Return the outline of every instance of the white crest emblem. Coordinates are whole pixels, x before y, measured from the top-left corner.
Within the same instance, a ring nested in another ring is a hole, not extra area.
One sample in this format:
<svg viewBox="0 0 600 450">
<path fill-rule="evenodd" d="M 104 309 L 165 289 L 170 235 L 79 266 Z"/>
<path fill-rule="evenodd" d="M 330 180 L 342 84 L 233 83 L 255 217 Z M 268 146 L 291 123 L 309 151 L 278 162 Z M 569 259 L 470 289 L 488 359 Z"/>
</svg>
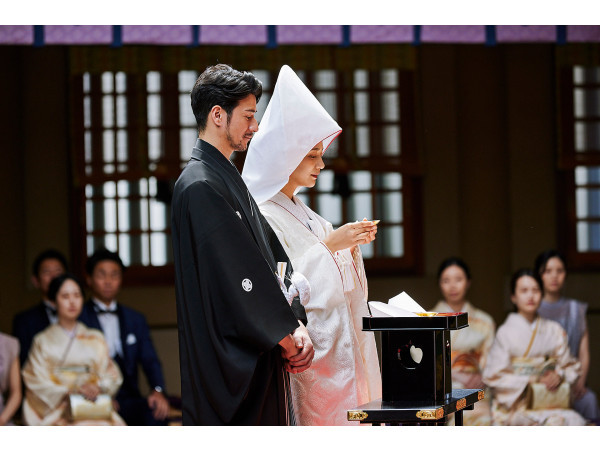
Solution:
<svg viewBox="0 0 600 450">
<path fill-rule="evenodd" d="M 246 292 L 250 292 L 252 289 L 252 283 L 250 279 L 246 278 L 242 281 L 242 287 Z"/>
</svg>

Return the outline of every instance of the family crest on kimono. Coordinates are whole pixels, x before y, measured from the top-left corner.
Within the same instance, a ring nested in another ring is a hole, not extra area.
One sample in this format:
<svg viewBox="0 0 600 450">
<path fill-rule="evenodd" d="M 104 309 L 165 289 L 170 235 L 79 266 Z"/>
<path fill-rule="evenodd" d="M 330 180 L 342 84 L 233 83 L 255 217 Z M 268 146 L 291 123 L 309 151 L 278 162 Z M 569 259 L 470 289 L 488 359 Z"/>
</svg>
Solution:
<svg viewBox="0 0 600 450">
<path fill-rule="evenodd" d="M 468 312 L 469 327 L 451 332 L 451 349 L 452 385 L 454 389 L 485 389 L 482 379 L 482 371 L 494 339 L 495 329 L 495 323 L 491 316 L 475 306 L 467 300 L 466 296 L 471 284 L 471 275 L 469 267 L 462 259 L 455 257 L 444 259 L 440 265 L 438 271 L 438 282 L 443 298 L 434 306 L 433 311 L 440 312 Z M 492 418 L 491 414 L 490 393 L 488 389 L 484 398 L 474 405 L 474 410 L 463 412 L 463 425 L 491 425 Z M 453 422 L 453 415 L 449 424 Z"/>
<path fill-rule="evenodd" d="M 539 274 L 543 282 L 544 294 L 538 313 L 542 317 L 558 322 L 567 332 L 570 353 L 581 362 L 581 374 L 573 388 L 574 403 L 572 407 L 588 420 L 596 420 L 600 418 L 599 406 L 596 394 L 586 385 L 590 364 L 590 357 L 589 336 L 586 318 L 587 304 L 580 301 L 563 296 L 563 290 L 567 274 L 565 258 L 555 250 L 546 250 L 538 255 L 535 261 L 535 272 Z"/>
<path fill-rule="evenodd" d="M 311 290 L 310 299 L 305 307 L 308 320 L 307 328 L 315 348 L 315 355 L 311 368 L 304 372 L 291 375 L 292 396 L 298 425 L 354 425 L 346 419 L 346 410 L 381 397 L 381 378 L 374 334 L 362 331 L 362 317 L 369 315 L 367 305 L 368 289 L 360 245 L 372 242 L 378 229 L 372 221 L 348 223 L 335 230 L 331 224 L 312 210 L 295 195 L 302 187 L 313 188 L 324 165 L 323 154 L 342 130 L 289 66 L 282 66 L 272 96 L 262 119 L 260 129 L 250 143 L 242 176 L 265 217 L 288 255 L 295 270 L 303 274 L 310 283 Z"/>
<path fill-rule="evenodd" d="M 511 277 L 511 300 L 518 311 L 509 314 L 505 321 L 498 329 L 483 372 L 483 381 L 493 390 L 493 420 L 495 425 L 584 425 L 586 420 L 570 407 L 570 391 L 580 375 L 580 364 L 569 352 L 566 333 L 562 327 L 554 321 L 540 317 L 537 312 L 541 301 L 543 289 L 540 276 L 531 269 L 520 269 Z"/>
<path fill-rule="evenodd" d="M 56 302 L 58 321 L 35 336 L 28 359 L 22 371 L 23 378 L 26 388 L 25 399 L 23 403 L 23 418 L 26 425 L 125 425 L 125 421 L 113 410 L 112 400 L 122 382 L 122 376 L 117 366 L 109 356 L 108 347 L 101 332 L 88 328 L 77 320 L 83 306 L 83 287 L 72 275 L 64 274 L 54 279 L 49 286 L 48 295 L 51 300 Z"/>
</svg>

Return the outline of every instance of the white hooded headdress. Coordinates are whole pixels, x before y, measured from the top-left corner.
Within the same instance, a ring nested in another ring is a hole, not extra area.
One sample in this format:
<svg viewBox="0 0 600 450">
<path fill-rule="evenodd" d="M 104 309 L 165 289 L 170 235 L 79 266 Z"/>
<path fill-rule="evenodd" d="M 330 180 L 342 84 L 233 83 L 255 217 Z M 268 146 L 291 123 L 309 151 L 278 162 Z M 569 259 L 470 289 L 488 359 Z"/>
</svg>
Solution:
<svg viewBox="0 0 600 450">
<path fill-rule="evenodd" d="M 271 98 L 260 124 L 259 129 L 250 142 L 242 174 L 244 180 L 255 200 L 259 204 L 271 198 L 287 184 L 290 176 L 310 150 L 321 141 L 325 150 L 342 131 L 340 127 L 290 67 L 284 64 L 281 69 Z"/>
</svg>

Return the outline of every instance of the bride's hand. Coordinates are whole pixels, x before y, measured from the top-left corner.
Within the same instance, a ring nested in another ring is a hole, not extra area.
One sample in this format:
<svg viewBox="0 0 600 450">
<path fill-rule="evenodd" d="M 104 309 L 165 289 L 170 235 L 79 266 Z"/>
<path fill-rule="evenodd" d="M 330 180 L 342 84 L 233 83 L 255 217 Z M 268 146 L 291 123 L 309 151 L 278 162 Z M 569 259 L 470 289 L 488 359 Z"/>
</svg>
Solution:
<svg viewBox="0 0 600 450">
<path fill-rule="evenodd" d="M 348 223 L 331 232 L 323 241 L 333 253 L 344 249 L 349 248 L 353 251 L 356 245 L 360 245 L 367 244 L 373 241 L 377 232 L 377 226 L 370 221 L 363 220 L 359 222 L 354 222 Z"/>
</svg>

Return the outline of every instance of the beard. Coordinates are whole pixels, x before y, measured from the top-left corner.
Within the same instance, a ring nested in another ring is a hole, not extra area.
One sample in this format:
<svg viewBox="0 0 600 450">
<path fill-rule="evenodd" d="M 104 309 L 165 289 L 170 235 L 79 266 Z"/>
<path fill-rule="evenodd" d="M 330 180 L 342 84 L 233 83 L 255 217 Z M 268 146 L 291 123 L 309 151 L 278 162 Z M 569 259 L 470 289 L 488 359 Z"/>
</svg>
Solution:
<svg viewBox="0 0 600 450">
<path fill-rule="evenodd" d="M 230 132 L 229 127 L 227 127 L 226 132 L 226 137 L 227 141 L 231 147 L 235 151 L 239 152 L 243 152 L 247 150 L 249 143 L 248 141 L 248 144 L 244 144 L 241 140 L 237 142 L 235 142 Z"/>
</svg>

